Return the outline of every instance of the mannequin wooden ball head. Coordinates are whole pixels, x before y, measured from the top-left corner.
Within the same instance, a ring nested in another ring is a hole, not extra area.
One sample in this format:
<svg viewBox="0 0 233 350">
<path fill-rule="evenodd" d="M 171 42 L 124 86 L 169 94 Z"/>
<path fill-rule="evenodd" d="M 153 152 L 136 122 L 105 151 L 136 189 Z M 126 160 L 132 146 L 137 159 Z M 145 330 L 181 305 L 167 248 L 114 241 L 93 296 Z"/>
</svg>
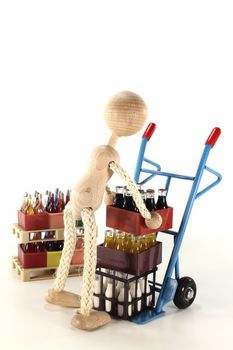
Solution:
<svg viewBox="0 0 233 350">
<path fill-rule="evenodd" d="M 123 136 L 129 136 L 134 134 L 141 130 L 145 123 L 147 118 L 147 108 L 142 98 L 138 95 L 132 92 L 128 91 L 121 91 L 112 96 L 107 102 L 105 106 L 104 113 L 104 119 L 108 127 L 112 132 L 112 138 L 116 141 L 118 137 Z"/>
</svg>

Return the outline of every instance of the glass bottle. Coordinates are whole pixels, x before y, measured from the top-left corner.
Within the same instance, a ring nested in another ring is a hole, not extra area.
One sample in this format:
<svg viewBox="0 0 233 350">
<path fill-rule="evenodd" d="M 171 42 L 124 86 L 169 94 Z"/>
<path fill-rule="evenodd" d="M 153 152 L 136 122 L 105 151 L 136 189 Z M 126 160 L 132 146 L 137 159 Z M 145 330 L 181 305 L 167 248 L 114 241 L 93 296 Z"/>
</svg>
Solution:
<svg viewBox="0 0 233 350">
<path fill-rule="evenodd" d="M 116 237 L 118 230 L 114 229 L 113 230 L 113 244 L 112 248 L 114 248 L 115 250 L 116 246 Z"/>
<path fill-rule="evenodd" d="M 105 230 L 104 246 L 104 247 L 109 248 L 113 248 L 113 234 L 112 230 L 106 229 L 108 230 Z"/>
<path fill-rule="evenodd" d="M 124 242 L 125 250 L 126 252 L 130 252 L 132 244 L 132 237 L 131 233 L 125 233 L 125 244 Z"/>
<path fill-rule="evenodd" d="M 158 210 L 159 209 L 164 209 L 168 207 L 166 199 L 167 194 L 167 190 L 165 189 L 159 189 L 158 192 L 158 197 L 156 205 L 156 209 Z"/>
<path fill-rule="evenodd" d="M 156 243 L 157 233 L 150 233 L 152 234 L 148 234 L 147 237 L 148 244 L 148 248 L 150 248 L 156 245 Z"/>
<path fill-rule="evenodd" d="M 43 214 L 45 210 L 42 202 L 42 194 L 39 195 L 39 200 L 37 205 L 35 206 L 34 211 L 35 214 Z"/>
<path fill-rule="evenodd" d="M 61 250 L 59 251 L 63 250 L 64 245 L 64 241 L 62 240 L 60 240 L 56 242 L 56 250 Z"/>
<path fill-rule="evenodd" d="M 132 239 L 132 245 L 130 251 L 130 253 L 134 253 L 136 254 L 140 253 L 140 239 L 139 241 L 138 237 L 133 236 Z"/>
<path fill-rule="evenodd" d="M 41 232 L 33 232 L 32 240 L 41 240 Z"/>
<path fill-rule="evenodd" d="M 138 210 L 131 194 L 128 189 L 125 191 L 124 200 L 123 208 L 130 211 L 134 211 L 137 212 Z"/>
<path fill-rule="evenodd" d="M 47 213 L 48 211 L 48 209 L 51 203 L 51 192 L 49 191 L 48 193 L 46 207 L 45 206 Z"/>
<path fill-rule="evenodd" d="M 39 204 L 39 194 L 36 190 L 34 196 L 33 200 L 33 204 L 34 214 L 36 212 L 36 208 Z"/>
<path fill-rule="evenodd" d="M 95 308 L 99 308 L 100 304 L 101 285 L 100 276 L 96 275 L 95 274 L 94 287 L 94 294 L 99 294 L 97 295 L 93 295 L 93 305 Z"/>
<path fill-rule="evenodd" d="M 57 188 L 55 189 L 54 202 L 54 203 L 57 208 L 59 197 L 59 188 Z"/>
<path fill-rule="evenodd" d="M 26 212 L 26 210 L 28 202 L 28 194 L 29 193 L 25 192 L 22 202 L 20 210 L 24 213 Z"/>
<path fill-rule="evenodd" d="M 39 252 L 43 251 L 43 243 L 41 242 L 36 242 L 34 247 L 35 251 L 35 252 Z"/>
<path fill-rule="evenodd" d="M 116 281 L 116 290 L 115 294 L 117 298 L 119 294 L 122 287 L 124 287 L 124 284 L 126 284 L 122 281 Z M 126 278 L 126 274 L 122 272 L 116 271 L 115 272 L 115 276 L 124 279 Z"/>
<path fill-rule="evenodd" d="M 117 313 L 119 317 L 123 317 L 124 313 L 124 308 L 126 307 L 125 300 L 125 288 L 127 287 L 122 286 L 119 292 L 118 298 L 117 309 Z M 132 298 L 129 288 L 128 291 L 128 306 L 127 315 L 130 316 L 132 315 Z"/>
<path fill-rule="evenodd" d="M 53 241 L 47 241 L 46 243 L 45 241 L 47 251 L 53 251 L 54 250 L 55 242 Z"/>
<path fill-rule="evenodd" d="M 55 231 L 44 231 L 44 235 L 43 239 L 54 239 L 55 237 Z"/>
<path fill-rule="evenodd" d="M 119 208 L 123 208 L 124 200 L 124 187 L 122 186 L 116 186 L 116 194 L 113 204 L 113 206 Z"/>
<path fill-rule="evenodd" d="M 28 215 L 32 215 L 34 214 L 34 210 L 33 208 L 31 195 L 29 195 L 28 200 L 28 204 L 26 210 L 26 214 Z"/>
<path fill-rule="evenodd" d="M 151 303 L 152 299 L 152 295 L 149 283 L 147 278 L 145 276 L 143 279 L 142 277 L 139 281 L 140 286 L 142 294 L 147 295 L 146 300 L 146 306 L 149 306 Z"/>
<path fill-rule="evenodd" d="M 27 245 L 26 243 L 24 247 L 25 251 L 25 252 L 30 253 L 31 253 L 35 252 L 34 245 L 34 243 L 27 243 Z"/>
<path fill-rule="evenodd" d="M 108 281 L 107 287 L 105 293 L 105 311 L 107 312 L 111 312 L 112 308 L 112 302 L 114 297 L 113 292 L 113 281 Z"/>
<path fill-rule="evenodd" d="M 22 246 L 24 252 L 27 253 L 29 249 L 29 243 L 27 243 Z"/>
<path fill-rule="evenodd" d="M 82 237 L 83 239 L 84 235 L 84 228 L 82 227 L 78 227 L 77 230 L 77 236 Z"/>
<path fill-rule="evenodd" d="M 46 208 L 48 204 L 49 191 L 47 190 L 46 190 L 43 200 L 43 205 L 46 211 Z"/>
<path fill-rule="evenodd" d="M 146 194 L 146 206 L 149 211 L 154 211 L 156 208 L 154 196 L 155 196 L 155 191 L 152 189 L 147 189 Z"/>
<path fill-rule="evenodd" d="M 116 242 L 115 249 L 118 250 L 125 251 L 125 236 L 124 232 L 118 231 L 116 235 Z"/>
<path fill-rule="evenodd" d="M 130 290 L 133 300 L 134 300 L 133 305 L 133 311 L 135 312 L 139 312 L 141 311 L 142 303 L 142 293 L 139 281 L 137 280 L 130 284 Z M 133 299 L 137 299 L 137 303 L 136 300 Z"/>
<path fill-rule="evenodd" d="M 146 192 L 144 190 L 140 189 L 139 191 L 141 195 L 141 197 L 145 205 L 146 205 Z"/>
<path fill-rule="evenodd" d="M 78 227 L 83 227 L 83 223 L 81 219 L 77 220 L 76 219 L 75 226 Z M 64 197 L 64 194 L 63 195 Z"/>
<path fill-rule="evenodd" d="M 67 204 L 70 200 L 70 190 L 67 190 L 66 195 L 65 205 L 67 205 Z"/>
<path fill-rule="evenodd" d="M 63 199 L 62 197 L 62 193 L 60 190 L 58 197 L 56 208 L 57 213 L 58 212 L 62 212 L 64 207 Z"/>
<path fill-rule="evenodd" d="M 142 235 L 144 236 L 140 237 L 140 252 L 142 252 L 148 249 L 149 247 L 148 241 L 146 235 Z"/>
<path fill-rule="evenodd" d="M 47 209 L 48 213 L 56 213 L 56 208 L 55 203 L 54 194 L 52 193 L 50 201 L 50 203 Z"/>
<path fill-rule="evenodd" d="M 64 211 L 65 205 L 64 194 L 65 193 L 61 192 L 61 197 L 62 207 Z"/>
<path fill-rule="evenodd" d="M 77 234 L 76 249 L 80 249 L 84 248 L 84 229 L 82 227 L 78 227 L 76 230 Z"/>
</svg>

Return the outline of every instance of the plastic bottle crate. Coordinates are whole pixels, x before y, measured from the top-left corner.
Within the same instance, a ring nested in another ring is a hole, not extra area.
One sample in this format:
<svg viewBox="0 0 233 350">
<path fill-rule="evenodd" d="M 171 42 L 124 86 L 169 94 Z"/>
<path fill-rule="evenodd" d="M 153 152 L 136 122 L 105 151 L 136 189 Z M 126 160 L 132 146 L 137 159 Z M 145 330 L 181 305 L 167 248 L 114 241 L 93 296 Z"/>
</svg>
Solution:
<svg viewBox="0 0 233 350">
<path fill-rule="evenodd" d="M 150 229 L 145 225 L 145 221 L 143 217 L 139 213 L 130 211 L 123 209 L 114 207 L 110 205 L 106 207 L 106 226 L 126 232 L 132 233 L 136 235 L 143 235 L 155 232 L 162 231 L 172 228 L 173 214 L 173 208 L 169 207 L 165 209 L 156 210 L 155 213 L 160 214 L 162 218 L 162 222 L 161 226 L 157 229 Z"/>
<path fill-rule="evenodd" d="M 61 249 L 60 251 L 47 251 L 47 267 L 54 267 L 59 266 L 60 261 L 62 253 Z M 71 261 L 71 265 L 76 265 L 83 264 L 84 249 L 75 249 Z"/>
<path fill-rule="evenodd" d="M 100 294 L 94 293 L 94 298 L 97 298 L 99 305 L 98 307 L 94 306 L 93 308 L 100 311 L 106 311 L 105 306 L 105 302 L 107 301 L 111 303 L 111 310 L 109 314 L 114 317 L 123 319 L 128 320 L 133 316 L 147 309 L 153 308 L 155 304 L 155 292 L 151 287 L 149 292 L 146 292 L 146 288 L 142 292 L 142 296 L 133 298 L 131 302 L 128 299 L 128 291 L 132 283 L 136 283 L 135 287 L 137 291 L 140 279 L 144 279 L 144 285 L 146 285 L 150 274 L 150 279 L 154 286 L 156 279 L 156 273 L 157 267 L 154 267 L 153 269 L 145 273 L 138 276 L 127 276 L 123 278 L 116 275 L 115 272 L 109 273 L 104 271 L 100 268 L 96 270 L 96 274 L 100 276 L 100 280 L 101 286 L 100 285 L 101 292 Z M 105 296 L 104 289 L 104 278 L 112 281 L 113 285 L 113 296 L 110 298 Z M 124 293 L 125 297 L 123 302 L 118 301 L 117 289 L 116 287 L 118 282 L 122 282 L 124 286 Z M 121 307 L 123 315 L 119 317 L 118 310 L 119 305 L 123 306 Z M 141 307 L 138 311 L 138 304 Z M 129 309 L 131 312 L 129 316 Z"/>
<path fill-rule="evenodd" d="M 29 215 L 24 214 L 20 209 L 18 212 L 18 223 L 25 231 L 34 230 L 40 230 L 53 229 L 64 228 L 63 213 L 64 212 L 58 213 L 48 213 Z"/>
<path fill-rule="evenodd" d="M 103 244 L 97 246 L 97 267 L 101 267 L 113 270 L 132 274 L 133 275 L 139 275 L 145 273 L 161 263 L 162 261 L 162 243 L 157 240 L 156 245 L 140 253 L 131 253 L 109 248 L 104 247 Z"/>
<path fill-rule="evenodd" d="M 61 250 L 57 251 L 47 251 L 45 247 L 43 247 L 41 251 L 37 252 L 26 252 L 22 249 L 24 244 L 19 244 L 18 247 L 18 258 L 23 268 L 27 268 L 48 267 L 57 267 L 59 264 L 62 253 L 62 251 Z M 80 249 L 75 249 L 71 262 L 71 265 L 79 265 L 83 264 L 83 254 L 84 256 L 83 248 L 78 248 Z"/>
<path fill-rule="evenodd" d="M 46 267 L 47 265 L 47 252 L 45 248 L 42 249 L 42 251 L 36 252 L 24 252 L 23 248 L 23 244 L 19 244 L 18 247 L 18 258 L 23 268 L 27 268 Z"/>
</svg>

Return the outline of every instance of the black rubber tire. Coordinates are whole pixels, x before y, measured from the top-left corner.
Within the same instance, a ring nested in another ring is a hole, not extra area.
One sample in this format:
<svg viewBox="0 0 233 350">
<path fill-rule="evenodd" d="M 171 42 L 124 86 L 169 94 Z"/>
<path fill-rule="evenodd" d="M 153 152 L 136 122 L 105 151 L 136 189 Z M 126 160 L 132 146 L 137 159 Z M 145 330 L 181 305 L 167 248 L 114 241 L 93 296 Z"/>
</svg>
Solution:
<svg viewBox="0 0 233 350">
<path fill-rule="evenodd" d="M 196 296 L 197 289 L 195 281 L 191 278 L 186 276 L 184 277 L 183 277 L 178 280 L 178 284 L 175 295 L 173 301 L 176 307 L 180 309 L 184 309 L 190 306 L 193 302 Z"/>
</svg>

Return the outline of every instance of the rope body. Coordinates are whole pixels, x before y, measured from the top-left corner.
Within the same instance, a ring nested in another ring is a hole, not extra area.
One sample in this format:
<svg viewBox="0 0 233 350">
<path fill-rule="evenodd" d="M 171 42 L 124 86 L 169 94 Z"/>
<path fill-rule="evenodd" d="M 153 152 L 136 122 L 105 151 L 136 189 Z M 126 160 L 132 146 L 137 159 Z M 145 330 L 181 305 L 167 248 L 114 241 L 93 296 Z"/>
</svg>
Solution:
<svg viewBox="0 0 233 350">
<path fill-rule="evenodd" d="M 92 307 L 93 299 L 94 285 L 97 256 L 96 238 L 97 236 L 97 228 L 93 211 L 91 208 L 84 208 L 81 213 L 82 219 L 84 226 L 84 259 L 83 280 L 81 298 L 81 304 L 80 313 L 86 316 L 89 316 Z"/>
<path fill-rule="evenodd" d="M 113 161 L 109 163 L 109 166 L 112 171 L 117 174 L 125 181 L 130 192 L 141 215 L 144 219 L 151 219 L 151 214 L 146 207 L 137 188 L 136 184 L 125 171 L 121 166 Z"/>
<path fill-rule="evenodd" d="M 76 239 L 76 233 L 75 222 L 72 214 L 70 201 L 66 206 L 64 210 L 64 227 L 65 225 L 64 234 L 64 246 L 62 251 L 62 255 L 60 261 L 59 266 L 57 270 L 56 277 L 54 284 L 54 290 L 59 292 L 64 290 L 67 277 L 68 277 L 71 260 L 75 249 L 77 237 Z"/>
</svg>

